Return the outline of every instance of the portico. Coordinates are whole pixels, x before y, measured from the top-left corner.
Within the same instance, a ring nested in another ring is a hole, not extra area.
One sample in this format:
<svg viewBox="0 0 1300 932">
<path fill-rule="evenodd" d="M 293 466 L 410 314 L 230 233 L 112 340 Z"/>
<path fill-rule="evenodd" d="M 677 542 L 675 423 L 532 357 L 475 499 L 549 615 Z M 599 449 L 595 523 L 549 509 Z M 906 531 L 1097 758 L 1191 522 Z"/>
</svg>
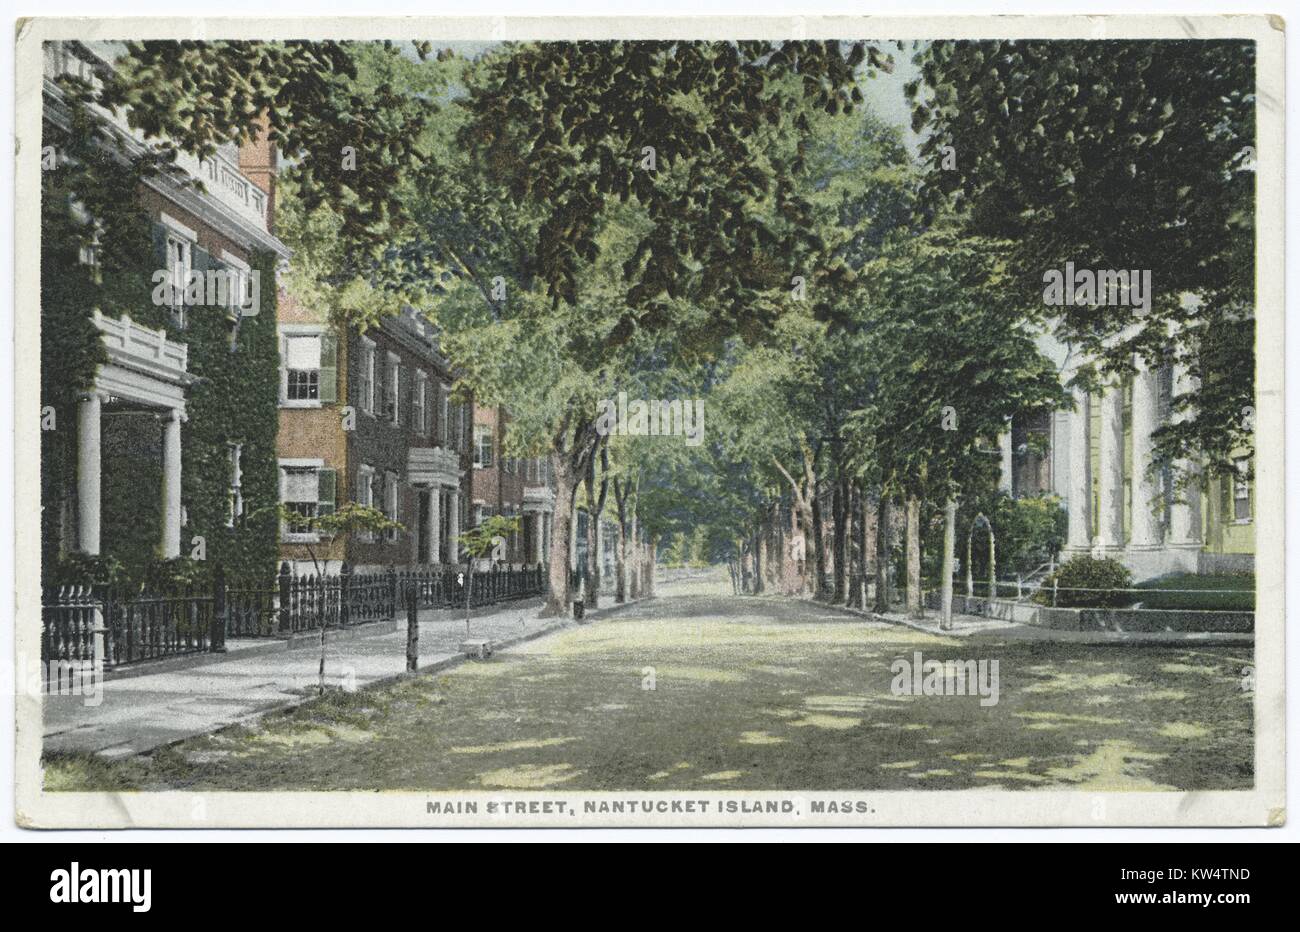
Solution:
<svg viewBox="0 0 1300 932">
<path fill-rule="evenodd" d="M 457 453 L 440 447 L 411 447 L 408 452 L 408 480 L 420 497 L 413 543 L 413 562 L 418 564 L 437 563 L 458 563 L 458 551 L 461 472 Z"/>
<path fill-rule="evenodd" d="M 1178 463 L 1175 472 L 1189 477 L 1170 495 L 1158 470 L 1152 468 L 1156 433 L 1162 423 L 1162 411 L 1171 400 L 1162 398 L 1160 371 L 1137 357 L 1129 389 L 1132 399 L 1126 404 L 1126 385 L 1114 380 L 1103 384 L 1099 391 L 1089 393 L 1077 388 L 1072 390 L 1073 408 L 1068 414 L 1068 474 L 1057 489 L 1065 495 L 1068 514 L 1067 554 L 1113 557 L 1125 563 L 1139 580 L 1174 572 L 1197 572 L 1202 543 L 1200 493 L 1193 464 Z M 1176 367 L 1172 374 L 1172 396 L 1195 391 L 1194 381 L 1185 368 Z"/>
<path fill-rule="evenodd" d="M 101 554 L 102 421 L 105 404 L 124 404 L 155 412 L 162 424 L 161 536 L 157 549 L 162 558 L 179 557 L 181 550 L 182 505 L 181 500 L 182 458 L 181 427 L 186 418 L 186 391 L 195 379 L 187 372 L 187 345 L 167 339 L 165 331 L 146 328 L 125 315 L 116 320 L 105 317 L 96 309 L 92 318 L 106 347 L 109 361 L 98 368 L 92 388 L 81 395 L 78 405 L 77 494 L 77 549 L 92 556 Z"/>
<path fill-rule="evenodd" d="M 540 564 L 548 562 L 555 497 L 553 490 L 544 486 L 524 487 L 522 509 L 525 519 L 524 537 L 526 544 L 528 562 Z"/>
</svg>

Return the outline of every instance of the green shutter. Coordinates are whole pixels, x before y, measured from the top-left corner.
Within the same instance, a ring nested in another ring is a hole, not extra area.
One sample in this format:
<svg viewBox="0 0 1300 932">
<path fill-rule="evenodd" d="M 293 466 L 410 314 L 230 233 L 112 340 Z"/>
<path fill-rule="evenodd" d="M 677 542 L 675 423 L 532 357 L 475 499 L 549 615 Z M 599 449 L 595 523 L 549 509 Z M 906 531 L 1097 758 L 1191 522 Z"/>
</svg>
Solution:
<svg viewBox="0 0 1300 932">
<path fill-rule="evenodd" d="M 337 381 L 338 377 L 337 360 L 337 338 L 335 334 L 326 333 L 321 335 L 320 344 L 319 399 L 324 403 L 335 403 L 337 399 Z"/>
<path fill-rule="evenodd" d="M 336 502 L 336 491 L 337 473 L 335 469 L 321 468 L 318 472 L 318 498 L 317 515 L 321 516 L 334 513 Z"/>
<path fill-rule="evenodd" d="M 167 235 L 167 229 L 162 223 L 153 223 L 152 228 L 153 246 L 158 269 L 168 270 L 166 241 Z"/>
</svg>

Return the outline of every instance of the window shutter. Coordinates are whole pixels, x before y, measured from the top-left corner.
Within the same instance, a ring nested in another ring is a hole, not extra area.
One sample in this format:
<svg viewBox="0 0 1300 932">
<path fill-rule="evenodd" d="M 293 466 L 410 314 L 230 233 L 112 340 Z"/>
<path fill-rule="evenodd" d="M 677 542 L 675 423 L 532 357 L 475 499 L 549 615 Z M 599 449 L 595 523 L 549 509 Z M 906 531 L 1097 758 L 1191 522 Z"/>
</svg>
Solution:
<svg viewBox="0 0 1300 932">
<path fill-rule="evenodd" d="M 280 402 L 283 403 L 288 399 L 287 389 L 288 385 L 287 370 L 288 338 L 283 334 L 280 334 L 279 339 L 280 358 L 279 363 L 280 387 L 279 394 Z"/>
<path fill-rule="evenodd" d="M 321 468 L 318 472 L 318 496 L 317 515 L 334 514 L 336 502 L 336 487 L 337 473 L 335 469 Z"/>
<path fill-rule="evenodd" d="M 335 334 L 326 333 L 321 335 L 320 342 L 319 395 L 319 400 L 324 403 L 335 403 L 337 399 L 337 338 Z"/>
<path fill-rule="evenodd" d="M 158 268 L 163 269 L 168 269 L 167 254 L 167 229 L 162 223 L 152 223 L 152 233 L 154 253 Z"/>
</svg>

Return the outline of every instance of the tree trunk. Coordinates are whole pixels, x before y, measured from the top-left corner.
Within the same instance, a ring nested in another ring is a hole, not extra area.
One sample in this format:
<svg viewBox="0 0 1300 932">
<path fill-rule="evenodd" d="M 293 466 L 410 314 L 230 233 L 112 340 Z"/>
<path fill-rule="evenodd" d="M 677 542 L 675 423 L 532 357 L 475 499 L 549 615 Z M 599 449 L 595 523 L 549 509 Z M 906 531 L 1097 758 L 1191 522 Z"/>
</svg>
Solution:
<svg viewBox="0 0 1300 932">
<path fill-rule="evenodd" d="M 590 459 L 587 470 L 587 504 L 589 517 L 587 535 L 587 564 L 589 584 L 585 596 L 586 607 L 594 609 L 598 607 L 598 597 L 602 581 L 602 569 L 598 544 L 601 531 L 601 521 L 608 493 L 608 449 L 602 440 L 600 451 L 602 477 L 597 492 L 595 483 L 596 461 L 595 454 Z"/>
<path fill-rule="evenodd" d="M 622 506 L 620 505 L 618 538 L 616 556 L 616 586 L 615 601 L 619 604 L 625 603 L 627 598 L 626 571 L 627 523 Z"/>
<path fill-rule="evenodd" d="M 907 590 L 906 607 L 908 614 L 913 617 L 923 617 L 923 608 L 921 590 L 920 518 L 920 500 L 915 495 L 906 499 Z"/>
<path fill-rule="evenodd" d="M 779 498 L 773 505 L 772 524 L 772 539 L 773 543 L 771 559 L 769 563 L 773 588 L 782 594 L 788 594 L 789 588 L 786 572 L 787 563 L 786 559 L 787 549 L 786 531 L 781 512 L 781 504 Z"/>
<path fill-rule="evenodd" d="M 646 598 L 655 598 L 655 569 L 659 535 L 652 535 L 648 543 L 645 566 L 646 573 L 644 590 Z"/>
<path fill-rule="evenodd" d="M 571 464 L 567 462 L 568 457 L 558 454 L 552 454 L 552 471 L 555 478 L 555 505 L 548 567 L 549 591 L 541 617 L 567 616 L 571 612 L 572 594 L 570 583 L 570 565 L 569 550 L 577 488 Z"/>
<path fill-rule="evenodd" d="M 780 501 L 774 501 L 769 507 L 765 524 L 765 538 L 766 550 L 765 559 L 766 583 L 768 588 L 780 591 L 781 584 L 783 544 L 781 538 Z"/>
<path fill-rule="evenodd" d="M 874 611 L 885 614 L 889 609 L 889 584 L 888 580 L 890 505 L 888 497 L 882 492 L 878 503 L 876 531 L 876 590 Z"/>
<path fill-rule="evenodd" d="M 955 536 L 957 504 L 950 498 L 945 504 L 945 524 L 943 542 L 942 562 L 940 570 L 941 584 L 941 612 L 940 627 L 945 630 L 952 630 L 953 583 Z"/>
<path fill-rule="evenodd" d="M 754 590 L 756 594 L 761 594 L 765 587 L 765 578 L 764 551 L 765 545 L 761 519 L 758 529 L 755 533 L 753 540 Z"/>
<path fill-rule="evenodd" d="M 773 456 L 771 461 L 787 481 L 791 489 L 792 501 L 792 529 L 796 522 L 803 537 L 803 553 L 792 557 L 797 562 L 796 571 L 800 576 L 800 595 L 816 588 L 808 583 L 809 568 L 815 566 L 817 561 L 815 555 L 820 552 L 820 546 L 814 533 L 814 509 L 809 500 L 809 495 L 815 495 L 816 481 L 810 452 L 805 449 L 803 453 L 804 476 L 802 484 Z M 809 548 L 812 548 L 813 555 L 810 559 Z"/>
<path fill-rule="evenodd" d="M 858 591 L 855 595 L 855 605 L 865 610 L 867 606 L 866 597 L 866 588 L 868 568 L 867 497 L 864 489 L 859 483 L 856 487 L 857 510 L 857 560 Z"/>
<path fill-rule="evenodd" d="M 815 482 L 812 487 L 811 498 L 811 513 L 814 554 L 814 598 L 821 600 L 826 598 L 827 594 L 826 556 L 824 545 L 824 526 L 821 507 L 816 488 Z"/>
<path fill-rule="evenodd" d="M 587 584 L 584 591 L 584 602 L 588 608 L 598 607 L 599 571 L 596 549 L 599 530 L 599 522 L 589 507 L 586 534 L 586 541 L 587 549 L 585 561 Z"/>
<path fill-rule="evenodd" d="M 842 474 L 837 480 L 833 490 L 833 575 L 834 589 L 832 602 L 837 605 L 845 604 L 847 597 L 848 571 L 848 521 L 851 513 L 848 500 L 849 482 Z"/>
<path fill-rule="evenodd" d="M 637 599 L 640 593 L 639 576 L 639 539 L 636 515 L 634 510 L 630 524 L 630 547 L 631 553 L 628 561 L 629 587 L 630 598 Z"/>
</svg>

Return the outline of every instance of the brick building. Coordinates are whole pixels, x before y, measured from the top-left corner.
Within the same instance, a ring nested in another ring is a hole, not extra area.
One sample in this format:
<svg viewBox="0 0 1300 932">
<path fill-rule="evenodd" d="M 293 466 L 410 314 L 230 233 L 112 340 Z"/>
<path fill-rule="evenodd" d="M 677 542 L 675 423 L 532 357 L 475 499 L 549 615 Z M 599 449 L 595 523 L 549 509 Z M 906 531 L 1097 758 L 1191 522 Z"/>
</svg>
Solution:
<svg viewBox="0 0 1300 932">
<path fill-rule="evenodd" d="M 116 560 L 138 570 L 150 561 L 197 555 L 245 571 L 265 571 L 274 555 L 274 529 L 266 522 L 245 523 L 244 515 L 273 501 L 274 402 L 263 393 L 259 379 L 272 373 L 273 323 L 258 318 L 262 286 L 270 286 L 253 266 L 260 261 L 288 258 L 289 251 L 272 233 L 276 162 L 270 144 L 223 145 L 208 159 L 179 151 L 175 172 L 146 176 L 135 196 L 152 233 L 152 256 L 130 275 L 141 283 L 154 283 L 153 301 L 103 311 L 98 300 L 112 300 L 109 292 L 89 292 L 81 314 L 93 324 L 108 356 L 90 372 L 67 372 L 64 357 L 41 360 L 47 371 L 60 371 L 77 390 L 76 411 L 64 420 L 76 428 L 43 438 L 43 554 L 48 565 L 70 552 Z M 58 157 L 50 167 L 54 183 L 72 145 L 73 112 L 58 81 L 65 74 L 98 85 L 110 75 L 124 46 L 111 42 L 50 41 L 44 44 L 44 146 Z M 144 151 L 145 139 L 122 116 L 91 105 L 106 129 L 95 141 L 108 158 L 121 162 Z M 96 270 L 104 244 L 81 249 L 81 263 Z M 42 256 L 56 258 L 61 247 L 43 225 Z M 48 328 L 59 309 L 42 305 L 43 322 Z"/>
<path fill-rule="evenodd" d="M 496 515 L 520 518 L 520 527 L 507 542 L 507 561 L 513 564 L 547 563 L 555 498 L 552 486 L 549 461 L 544 457 L 517 458 L 502 456 L 509 417 L 504 408 L 476 405 L 474 409 L 472 522 L 476 525 L 485 517 Z"/>
<path fill-rule="evenodd" d="M 345 561 L 361 572 L 388 565 L 415 566 L 459 562 L 457 537 L 470 521 L 470 405 L 452 403 L 453 374 L 450 362 L 440 352 L 434 328 L 412 308 L 364 332 L 331 324 L 325 311 L 304 307 L 290 295 L 280 296 L 281 357 L 279 462 L 282 501 L 303 515 L 321 514 L 348 502 L 374 506 L 403 528 L 323 543 L 303 525 L 282 528 L 282 557 L 304 573 L 312 568 L 312 554 L 332 573 Z"/>
</svg>

